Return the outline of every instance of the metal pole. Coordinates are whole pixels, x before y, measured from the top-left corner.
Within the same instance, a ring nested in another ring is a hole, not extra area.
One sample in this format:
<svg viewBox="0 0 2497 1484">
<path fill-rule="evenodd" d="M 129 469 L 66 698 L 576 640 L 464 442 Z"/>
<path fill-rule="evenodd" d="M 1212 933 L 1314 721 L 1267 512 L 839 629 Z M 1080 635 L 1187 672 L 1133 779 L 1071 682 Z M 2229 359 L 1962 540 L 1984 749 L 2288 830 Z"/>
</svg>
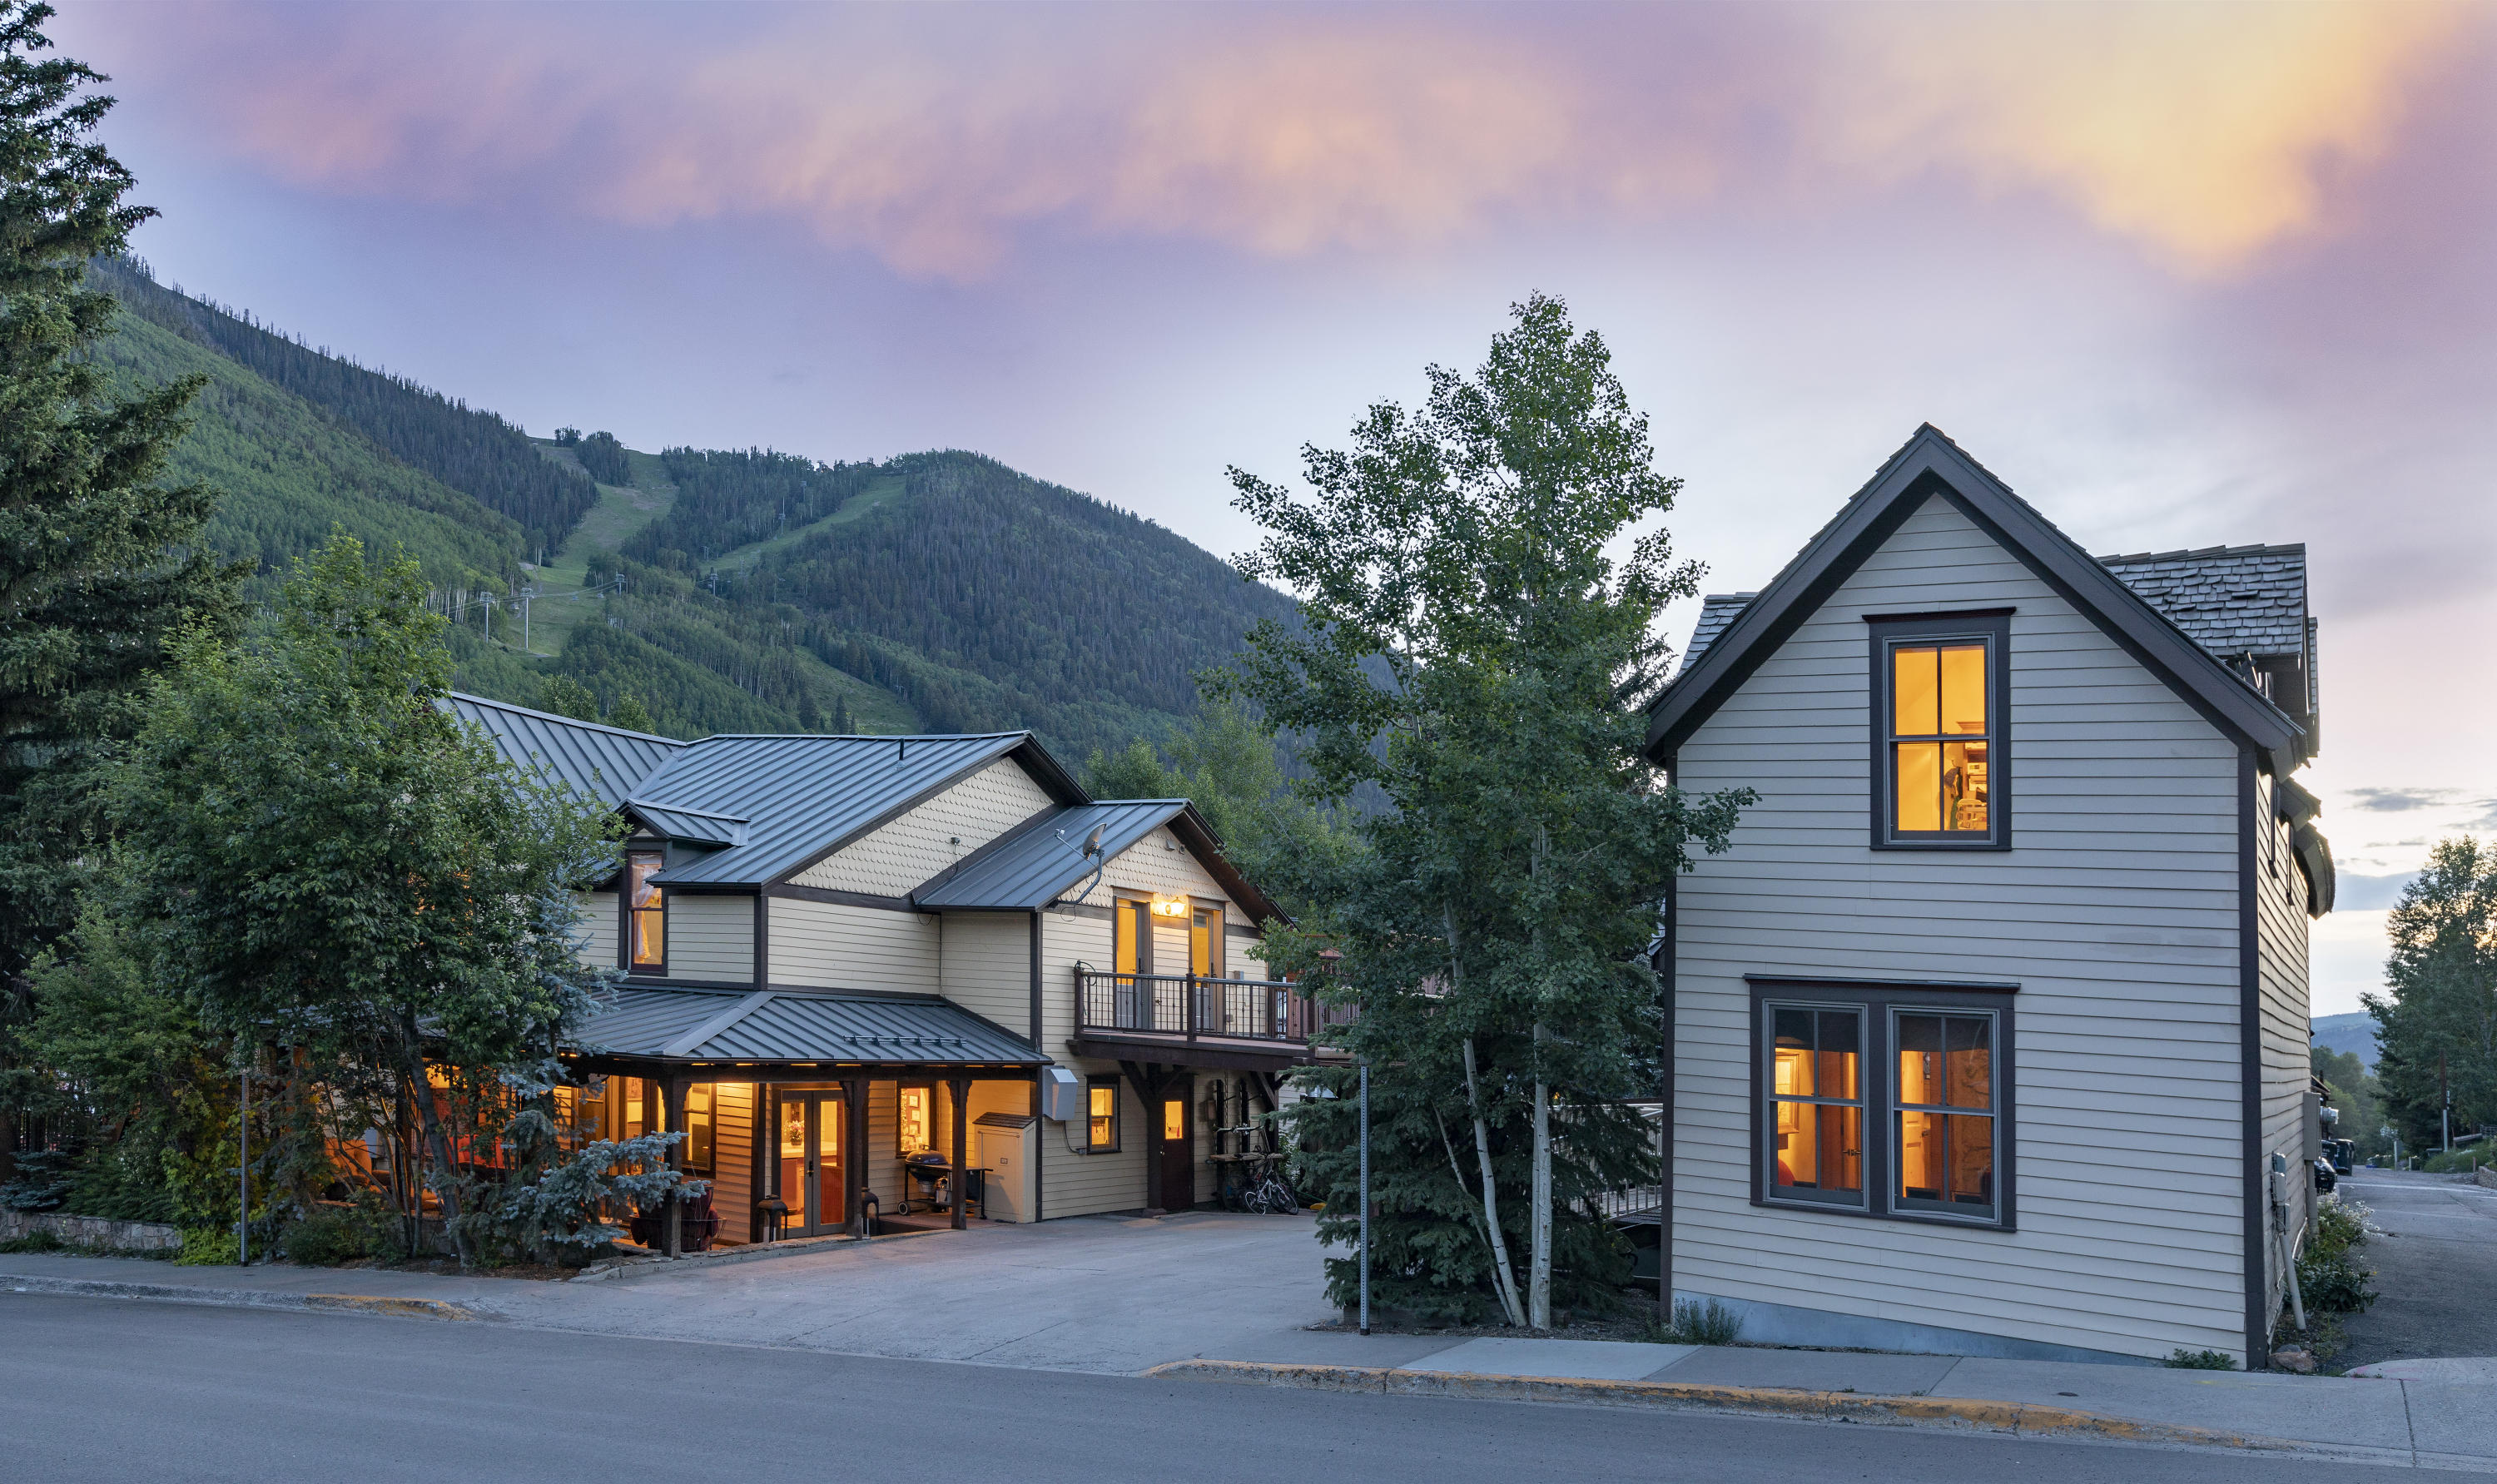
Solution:
<svg viewBox="0 0 2497 1484">
<path fill-rule="evenodd" d="M 1371 1334 L 1371 1258 L 1370 1112 L 1370 1069 L 1366 1061 L 1359 1068 L 1359 1173 L 1360 1194 L 1359 1233 L 1359 1302 L 1358 1332 L 1364 1336 Z"/>
<path fill-rule="evenodd" d="M 238 1146 L 239 1159 L 237 1168 L 240 1201 L 237 1228 L 238 1265 L 248 1265 L 248 1207 L 249 1201 L 248 1159 L 248 1089 L 249 1071 L 247 1060 L 240 1073 L 240 1104 L 238 1123 Z"/>
</svg>

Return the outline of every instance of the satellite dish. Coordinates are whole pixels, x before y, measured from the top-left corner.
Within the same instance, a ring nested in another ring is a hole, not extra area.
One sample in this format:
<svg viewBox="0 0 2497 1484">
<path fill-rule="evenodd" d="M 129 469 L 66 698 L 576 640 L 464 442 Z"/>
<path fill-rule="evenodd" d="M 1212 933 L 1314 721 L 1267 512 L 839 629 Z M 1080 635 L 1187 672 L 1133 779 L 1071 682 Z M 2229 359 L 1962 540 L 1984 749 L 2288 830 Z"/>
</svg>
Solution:
<svg viewBox="0 0 2497 1484">
<path fill-rule="evenodd" d="M 1089 834 L 1082 847 L 1082 853 L 1087 859 L 1099 855 L 1102 848 L 1102 840 L 1106 826 L 1096 825 Z"/>
</svg>

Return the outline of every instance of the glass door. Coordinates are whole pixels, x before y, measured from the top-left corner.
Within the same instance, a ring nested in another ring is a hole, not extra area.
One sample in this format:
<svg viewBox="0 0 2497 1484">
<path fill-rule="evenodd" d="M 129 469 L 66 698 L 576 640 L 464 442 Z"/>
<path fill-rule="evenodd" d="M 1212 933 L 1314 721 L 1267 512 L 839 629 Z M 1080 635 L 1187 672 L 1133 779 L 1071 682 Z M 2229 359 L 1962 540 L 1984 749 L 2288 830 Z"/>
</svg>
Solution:
<svg viewBox="0 0 2497 1484">
<path fill-rule="evenodd" d="M 808 1105 L 815 1153 L 811 1163 L 814 1189 L 810 1210 L 815 1219 L 811 1232 L 827 1233 L 838 1230 L 846 1219 L 846 1190 L 843 1177 L 841 1133 L 845 1107 L 839 1093 L 809 1098 Z"/>
<path fill-rule="evenodd" d="M 795 1236 L 810 1230 L 809 1182 L 807 1174 L 807 1128 L 809 1101 L 804 1097 L 783 1095 L 779 1101 L 778 1174 L 775 1188 L 787 1211 L 784 1231 Z"/>
<path fill-rule="evenodd" d="M 784 1231 L 791 1236 L 832 1234 L 841 1229 L 847 1216 L 843 1159 L 844 1102 L 839 1092 L 790 1092 L 779 1095 L 777 1191 L 787 1210 Z"/>
</svg>

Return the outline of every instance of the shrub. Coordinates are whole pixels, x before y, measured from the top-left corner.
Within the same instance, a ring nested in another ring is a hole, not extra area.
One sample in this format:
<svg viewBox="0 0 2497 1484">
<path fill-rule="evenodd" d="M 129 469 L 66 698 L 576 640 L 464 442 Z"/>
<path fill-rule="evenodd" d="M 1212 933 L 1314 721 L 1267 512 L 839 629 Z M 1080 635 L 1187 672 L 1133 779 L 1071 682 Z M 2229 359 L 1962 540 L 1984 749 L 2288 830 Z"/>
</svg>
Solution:
<svg viewBox="0 0 2497 1484">
<path fill-rule="evenodd" d="M 2363 1204 L 2335 1195 L 2325 1196 L 2318 1205 L 2314 1228 L 2305 1247 L 2309 1254 L 2318 1257 L 2336 1257 L 2366 1240 L 2365 1220 L 2373 1212 Z"/>
<path fill-rule="evenodd" d="M 369 1233 L 351 1212 L 326 1208 L 318 1209 L 287 1228 L 282 1242 L 287 1258 L 301 1265 L 333 1266 L 368 1255 Z"/>
<path fill-rule="evenodd" d="M 2323 1258 L 2312 1254 L 2300 1256 L 2296 1263 L 2297 1279 L 2306 1309 L 2316 1312 L 2363 1311 L 2379 1294 L 2365 1284 L 2373 1270 L 2360 1269 L 2346 1251 Z"/>
<path fill-rule="evenodd" d="M 55 1234 L 47 1229 L 38 1229 L 17 1237 L 0 1242 L 0 1253 L 29 1253 L 58 1251 L 65 1246 Z"/>
<path fill-rule="evenodd" d="M 2163 1364 L 2167 1367 L 2177 1369 L 2217 1370 L 2237 1370 L 2237 1362 L 2227 1353 L 2213 1349 L 2190 1350 L 2178 1348 Z"/>
<path fill-rule="evenodd" d="M 72 1151 L 47 1149 L 22 1152 L 15 1155 L 15 1178 L 0 1186 L 0 1207 L 26 1212 L 47 1212 L 60 1209 L 71 1192 L 78 1157 Z"/>
<path fill-rule="evenodd" d="M 1738 1337 L 1742 1327 L 1742 1317 L 1721 1300 L 1711 1298 L 1704 1301 L 1693 1299 L 1678 1299 L 1674 1305 L 1672 1332 L 1679 1342 L 1705 1345 L 1731 1344 Z"/>
<path fill-rule="evenodd" d="M 239 1261 L 237 1238 L 234 1230 L 222 1228 L 190 1228 L 183 1231 L 181 1254 L 175 1259 L 177 1265 L 233 1265 Z"/>
</svg>

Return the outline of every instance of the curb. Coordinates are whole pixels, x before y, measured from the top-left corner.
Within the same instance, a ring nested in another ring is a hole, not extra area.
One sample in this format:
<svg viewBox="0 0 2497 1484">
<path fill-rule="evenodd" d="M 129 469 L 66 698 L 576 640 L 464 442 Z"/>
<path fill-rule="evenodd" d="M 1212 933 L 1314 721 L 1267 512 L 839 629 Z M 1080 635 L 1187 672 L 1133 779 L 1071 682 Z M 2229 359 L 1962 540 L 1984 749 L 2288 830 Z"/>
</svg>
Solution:
<svg viewBox="0 0 2497 1484">
<path fill-rule="evenodd" d="M 2314 1451 L 2314 1444 L 2180 1425 L 2147 1423 L 2061 1407 L 1971 1399 L 1876 1395 L 1691 1383 L 1418 1372 L 1396 1369 L 1188 1359 L 1141 1372 L 1146 1378 L 1292 1387 L 1337 1391 L 1492 1400 L 1678 1406 L 1888 1425 L 1935 1425 L 2028 1437 L 2201 1446 L 2252 1450 Z"/>
<path fill-rule="evenodd" d="M 706 1252 L 685 1254 L 677 1258 L 644 1257 L 605 1267 L 594 1267 L 562 1281 L 571 1282 L 598 1282 L 675 1274 L 884 1244 L 918 1238 L 958 1234 L 942 1229 L 914 1229 L 884 1233 L 865 1241 L 846 1235 L 782 1239 L 770 1243 L 744 1244 Z"/>
<path fill-rule="evenodd" d="M 7 1291 L 299 1311 L 351 1312 L 457 1321 L 475 1321 L 490 1317 L 482 1311 L 458 1303 L 427 1299 L 369 1295 L 300 1293 L 0 1274 L 0 1288 Z"/>
</svg>

